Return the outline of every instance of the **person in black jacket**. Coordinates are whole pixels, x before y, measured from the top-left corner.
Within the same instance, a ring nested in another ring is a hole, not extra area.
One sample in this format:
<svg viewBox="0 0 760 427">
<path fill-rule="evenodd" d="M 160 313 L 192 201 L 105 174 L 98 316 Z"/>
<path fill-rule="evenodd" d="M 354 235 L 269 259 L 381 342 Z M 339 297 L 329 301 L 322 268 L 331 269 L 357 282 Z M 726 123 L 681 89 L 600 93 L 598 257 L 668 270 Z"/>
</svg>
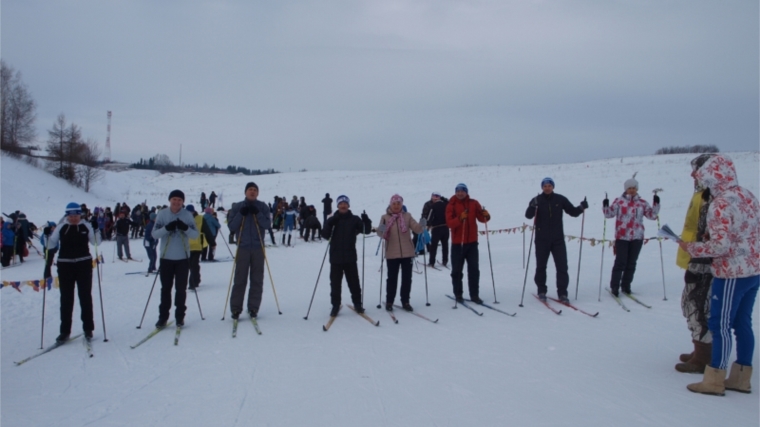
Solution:
<svg viewBox="0 0 760 427">
<path fill-rule="evenodd" d="M 423 207 L 423 216 L 427 221 L 427 226 L 430 230 L 431 234 L 431 241 L 428 247 L 429 253 L 429 266 L 435 266 L 438 243 L 440 242 L 442 246 L 442 264 L 445 268 L 448 262 L 449 254 L 449 238 L 450 234 L 449 229 L 446 223 L 445 213 L 448 200 L 437 192 L 433 192 L 431 198 L 430 204 L 427 212 Z"/>
<path fill-rule="evenodd" d="M 119 260 L 123 260 L 124 249 L 128 260 L 132 260 L 129 244 L 129 237 L 130 227 L 135 223 L 126 216 L 129 214 L 128 208 L 121 207 L 122 209 L 116 222 L 114 227 L 116 231 L 117 254 Z"/>
<path fill-rule="evenodd" d="M 332 205 L 333 199 L 331 198 L 329 193 L 326 193 L 325 198 L 322 199 L 323 207 L 323 223 L 326 223 L 327 218 L 332 212 Z"/>
<path fill-rule="evenodd" d="M 330 316 L 337 316 L 341 303 L 341 296 L 342 280 L 345 275 L 356 313 L 364 313 L 357 263 L 356 242 L 356 236 L 361 233 L 370 234 L 372 230 L 372 224 L 366 213 L 362 213 L 361 218 L 352 214 L 350 210 L 350 201 L 347 196 L 342 195 L 337 198 L 338 211 L 327 220 L 322 231 L 322 236 L 330 241 L 330 258 L 331 270 L 330 275 L 332 308 Z"/>
<path fill-rule="evenodd" d="M 82 211 L 80 205 L 72 202 L 66 206 L 66 216 L 52 233 L 47 241 L 47 249 L 54 249 L 60 244 L 57 264 L 61 298 L 60 307 L 61 317 L 60 334 L 56 339 L 57 344 L 62 344 L 68 340 L 71 334 L 75 287 L 78 291 L 84 335 L 87 340 L 92 339 L 94 326 L 92 295 L 92 275 L 93 265 L 89 245 L 97 246 L 100 240 L 87 221 L 82 220 Z"/>
<path fill-rule="evenodd" d="M 573 217 L 578 217 L 589 206 L 585 198 L 578 207 L 574 207 L 567 198 L 554 192 L 554 181 L 548 177 L 541 182 L 543 192 L 532 199 L 524 216 L 529 219 L 535 218 L 535 239 L 536 271 L 534 279 L 538 289 L 538 297 L 545 302 L 547 290 L 546 282 L 547 278 L 546 271 L 549 255 L 553 256 L 556 268 L 557 294 L 560 301 L 568 303 L 568 286 L 569 282 L 566 245 L 565 247 L 562 211 Z"/>
</svg>

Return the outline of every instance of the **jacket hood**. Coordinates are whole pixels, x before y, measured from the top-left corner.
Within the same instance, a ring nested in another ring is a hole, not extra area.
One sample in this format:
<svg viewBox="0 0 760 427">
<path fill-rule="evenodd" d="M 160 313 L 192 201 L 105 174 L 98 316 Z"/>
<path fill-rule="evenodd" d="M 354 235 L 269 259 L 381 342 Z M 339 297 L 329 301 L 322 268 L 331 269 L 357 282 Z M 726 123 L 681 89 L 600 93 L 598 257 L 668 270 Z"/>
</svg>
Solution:
<svg viewBox="0 0 760 427">
<path fill-rule="evenodd" d="M 735 167 L 732 160 L 726 156 L 716 155 L 708 159 L 695 173 L 695 177 L 699 185 L 704 188 L 709 188 L 714 197 L 730 188 L 738 185 Z"/>
</svg>

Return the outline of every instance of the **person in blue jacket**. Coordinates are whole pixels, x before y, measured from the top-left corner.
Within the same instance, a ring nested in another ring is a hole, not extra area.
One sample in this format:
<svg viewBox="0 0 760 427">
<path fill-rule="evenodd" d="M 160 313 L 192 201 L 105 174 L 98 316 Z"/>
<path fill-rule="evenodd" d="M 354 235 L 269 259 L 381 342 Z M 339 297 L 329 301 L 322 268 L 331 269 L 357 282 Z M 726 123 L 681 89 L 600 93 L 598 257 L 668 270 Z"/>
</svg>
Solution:
<svg viewBox="0 0 760 427">
<path fill-rule="evenodd" d="M 153 239 L 152 232 L 154 227 L 157 214 L 155 212 L 149 214 L 149 220 L 145 227 L 143 246 L 144 246 L 149 260 L 148 273 L 152 273 L 156 272 L 157 250 L 156 250 L 158 242 L 154 237 Z"/>
</svg>

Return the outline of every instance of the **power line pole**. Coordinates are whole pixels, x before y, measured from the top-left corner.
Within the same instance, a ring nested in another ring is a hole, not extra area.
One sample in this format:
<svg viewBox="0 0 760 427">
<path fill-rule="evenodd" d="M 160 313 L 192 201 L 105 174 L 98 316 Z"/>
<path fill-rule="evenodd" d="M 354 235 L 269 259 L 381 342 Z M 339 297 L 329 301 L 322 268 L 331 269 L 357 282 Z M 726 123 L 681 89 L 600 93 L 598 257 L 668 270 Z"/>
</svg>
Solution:
<svg viewBox="0 0 760 427">
<path fill-rule="evenodd" d="M 110 142 L 111 124 L 112 111 L 107 111 L 107 135 L 105 147 L 106 150 L 104 162 L 107 163 L 111 161 L 111 144 Z"/>
</svg>

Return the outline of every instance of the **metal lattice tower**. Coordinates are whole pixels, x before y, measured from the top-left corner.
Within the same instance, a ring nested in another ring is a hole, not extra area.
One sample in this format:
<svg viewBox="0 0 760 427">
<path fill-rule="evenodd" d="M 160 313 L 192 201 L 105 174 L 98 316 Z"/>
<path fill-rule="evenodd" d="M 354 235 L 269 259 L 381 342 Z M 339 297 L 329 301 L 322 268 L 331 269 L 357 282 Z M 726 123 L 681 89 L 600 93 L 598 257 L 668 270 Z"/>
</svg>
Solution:
<svg viewBox="0 0 760 427">
<path fill-rule="evenodd" d="M 110 141 L 111 125 L 111 120 L 112 112 L 108 110 L 107 115 L 107 136 L 105 146 L 105 155 L 104 162 L 110 162 L 111 160 L 111 145 Z"/>
</svg>

